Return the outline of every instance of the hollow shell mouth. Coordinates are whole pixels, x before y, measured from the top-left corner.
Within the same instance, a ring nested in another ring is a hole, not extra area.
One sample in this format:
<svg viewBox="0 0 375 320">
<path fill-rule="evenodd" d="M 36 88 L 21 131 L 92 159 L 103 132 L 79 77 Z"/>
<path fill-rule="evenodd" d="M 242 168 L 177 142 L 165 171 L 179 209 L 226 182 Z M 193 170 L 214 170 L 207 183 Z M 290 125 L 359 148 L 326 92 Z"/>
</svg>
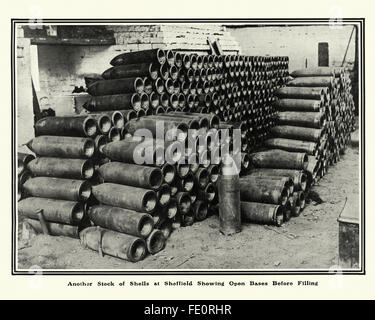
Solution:
<svg viewBox="0 0 375 320">
<path fill-rule="evenodd" d="M 160 96 L 160 104 L 164 107 L 168 107 L 169 103 L 169 99 L 167 94 L 163 93 Z"/>
<path fill-rule="evenodd" d="M 214 183 L 218 180 L 219 176 L 219 167 L 215 165 L 213 166 L 212 167 L 210 171 L 210 180 L 213 184 Z"/>
<path fill-rule="evenodd" d="M 176 201 L 170 201 L 169 203 L 166 212 L 167 210 L 167 215 L 169 219 L 173 219 L 176 215 L 178 210 L 177 203 Z"/>
<path fill-rule="evenodd" d="M 187 195 L 183 195 L 180 199 L 179 207 L 181 212 L 185 214 L 189 212 L 191 207 L 191 200 L 189 196 Z"/>
<path fill-rule="evenodd" d="M 86 135 L 86 136 L 91 137 L 95 136 L 97 132 L 97 124 L 96 120 L 90 117 L 89 117 L 84 120 L 84 131 Z"/>
<path fill-rule="evenodd" d="M 199 220 L 204 220 L 207 216 L 208 212 L 208 208 L 206 204 L 203 202 L 199 202 L 199 203 L 196 208 L 196 218 Z"/>
<path fill-rule="evenodd" d="M 158 65 L 153 63 L 151 63 L 149 69 L 149 73 L 152 80 L 156 80 L 158 76 Z"/>
<path fill-rule="evenodd" d="M 146 109 L 146 111 L 149 107 L 149 98 L 147 94 L 146 93 L 142 93 L 141 96 L 141 107 L 142 109 Z"/>
<path fill-rule="evenodd" d="M 91 185 L 86 181 L 84 181 L 81 185 L 79 189 L 79 197 L 81 201 L 87 201 L 91 194 Z"/>
<path fill-rule="evenodd" d="M 183 63 L 182 58 L 180 53 L 176 52 L 175 51 L 174 56 L 175 64 L 177 68 L 181 68 Z"/>
<path fill-rule="evenodd" d="M 279 203 L 283 206 L 287 203 L 289 191 L 288 188 L 284 188 L 281 193 Z"/>
<path fill-rule="evenodd" d="M 184 55 L 183 60 L 183 64 L 186 69 L 189 69 L 191 66 L 191 60 L 189 55 Z"/>
<path fill-rule="evenodd" d="M 302 160 L 303 164 L 303 169 L 306 170 L 308 166 L 308 161 L 309 163 L 308 158 L 308 157 L 305 153 Z"/>
<path fill-rule="evenodd" d="M 121 134 L 120 130 L 115 127 L 112 127 L 109 132 L 108 135 L 109 140 L 113 142 L 118 141 L 122 140 L 121 139 Z"/>
<path fill-rule="evenodd" d="M 150 78 L 144 78 L 143 81 L 144 90 L 147 94 L 151 94 L 153 89 L 152 86 L 152 82 Z"/>
<path fill-rule="evenodd" d="M 141 96 L 138 94 L 134 94 L 133 96 L 132 94 L 131 100 L 131 104 L 134 110 L 138 111 L 139 110 L 142 108 L 141 100 Z"/>
<path fill-rule="evenodd" d="M 160 49 L 158 49 L 156 54 L 158 62 L 162 65 L 163 64 L 166 62 L 166 54 L 164 50 Z"/>
<path fill-rule="evenodd" d="M 157 202 L 157 198 L 155 193 L 150 191 L 146 193 L 143 199 L 143 206 L 146 211 L 147 212 L 151 212 L 155 209 Z"/>
<path fill-rule="evenodd" d="M 219 126 L 220 122 L 220 118 L 218 116 L 214 115 L 211 117 L 210 124 L 211 128 L 213 128 L 217 129 Z"/>
<path fill-rule="evenodd" d="M 178 106 L 182 108 L 186 105 L 186 100 L 184 94 L 183 95 L 182 93 L 178 95 Z"/>
<path fill-rule="evenodd" d="M 157 189 L 162 185 L 163 179 L 163 175 L 160 169 L 156 169 L 152 171 L 149 177 L 149 184 L 152 189 Z"/>
<path fill-rule="evenodd" d="M 277 226 L 281 226 L 283 223 L 284 218 L 284 214 L 282 206 L 277 206 L 277 208 L 275 212 L 275 218 L 274 216 L 275 223 Z"/>
<path fill-rule="evenodd" d="M 178 70 L 176 66 L 171 66 L 169 70 L 170 77 L 174 82 L 178 77 Z"/>
<path fill-rule="evenodd" d="M 173 94 L 172 93 L 169 100 L 172 107 L 172 108 L 176 109 L 177 108 L 179 103 L 179 99 L 178 99 L 177 95 Z"/>
<path fill-rule="evenodd" d="M 174 92 L 174 86 L 173 82 L 174 83 L 172 79 L 170 78 L 168 78 L 165 83 L 165 88 L 166 90 L 169 94 L 173 94 Z"/>
<path fill-rule="evenodd" d="M 163 80 L 167 80 L 169 77 L 169 72 L 168 68 L 165 64 L 161 66 L 160 69 L 160 75 Z"/>
<path fill-rule="evenodd" d="M 72 220 L 73 224 L 77 224 L 80 223 L 84 215 L 84 208 L 82 204 L 80 203 L 76 203 L 73 208 L 72 213 Z"/>
<path fill-rule="evenodd" d="M 95 145 L 93 140 L 89 139 L 85 141 L 83 148 L 84 154 L 87 158 L 91 158 L 93 155 L 95 151 Z"/>
<path fill-rule="evenodd" d="M 150 103 L 152 108 L 155 109 L 159 106 L 159 98 L 157 94 L 153 92 L 149 95 Z"/>
<path fill-rule="evenodd" d="M 194 184 L 194 179 L 192 175 L 188 175 L 186 176 L 188 177 L 184 178 L 183 183 L 183 187 L 186 192 L 189 192 L 193 190 Z"/>
<path fill-rule="evenodd" d="M 201 129 L 205 131 L 207 131 L 209 128 L 209 120 L 206 118 L 201 118 L 199 121 L 199 129 Z"/>
<path fill-rule="evenodd" d="M 138 228 L 139 235 L 145 238 L 152 232 L 154 226 L 154 222 L 152 218 L 150 216 L 146 215 L 145 215 L 140 219 L 139 223 Z"/>
<path fill-rule="evenodd" d="M 181 142 L 184 142 L 186 139 L 188 135 L 188 126 L 186 124 L 182 123 L 179 123 L 177 127 L 178 130 L 177 135 L 177 140 Z"/>
<path fill-rule="evenodd" d="M 129 251 L 130 260 L 133 262 L 136 262 L 142 260 L 146 254 L 146 247 L 144 241 L 140 239 L 136 239 L 132 244 Z"/>
<path fill-rule="evenodd" d="M 306 190 L 307 182 L 307 176 L 304 174 L 301 175 L 300 186 L 302 191 L 305 191 Z"/>
<path fill-rule="evenodd" d="M 201 69 L 203 66 L 203 57 L 200 55 L 198 55 L 197 58 L 197 65 L 198 69 Z"/>
<path fill-rule="evenodd" d="M 216 194 L 215 189 L 212 184 L 209 184 L 206 188 L 205 190 L 206 196 L 208 202 L 212 202 L 214 199 Z"/>
<path fill-rule="evenodd" d="M 302 211 L 303 208 L 304 209 L 306 203 L 305 196 L 303 192 L 302 191 L 299 195 L 299 205 Z"/>
<path fill-rule="evenodd" d="M 173 66 L 174 66 L 175 62 L 175 56 L 173 52 L 174 51 L 168 50 L 166 52 L 166 57 L 168 65 Z"/>
<path fill-rule="evenodd" d="M 207 170 L 201 170 L 200 174 L 199 172 L 198 180 L 200 188 L 204 189 L 208 184 L 210 179 L 209 175 Z"/>
<path fill-rule="evenodd" d="M 177 167 L 178 174 L 181 178 L 185 178 L 188 174 L 190 169 L 190 165 L 188 164 L 178 164 Z"/>
<path fill-rule="evenodd" d="M 144 81 L 140 78 L 136 78 L 134 82 L 134 86 L 135 92 L 140 93 L 144 91 Z"/>
<path fill-rule="evenodd" d="M 168 183 L 168 184 L 172 183 L 175 177 L 175 170 L 173 166 L 169 164 L 165 164 L 162 169 L 163 174 L 164 178 L 164 182 Z"/>
<path fill-rule="evenodd" d="M 164 248 L 165 240 L 164 236 L 162 232 L 158 230 L 154 230 L 156 231 L 153 231 L 147 240 L 148 244 L 148 249 L 151 254 L 154 254 L 160 251 Z"/>
<path fill-rule="evenodd" d="M 113 123 L 116 128 L 121 129 L 123 128 L 125 124 L 125 120 L 121 112 L 114 112 L 112 116 Z"/>
<path fill-rule="evenodd" d="M 171 193 L 170 188 L 168 185 L 163 185 L 158 192 L 159 198 L 158 200 L 160 205 L 163 206 L 167 205 L 169 202 L 171 197 Z"/>
<path fill-rule="evenodd" d="M 197 69 L 198 65 L 197 64 L 197 57 L 196 55 L 192 55 L 191 58 L 191 68 L 196 69 Z"/>
<path fill-rule="evenodd" d="M 145 110 L 141 109 L 137 111 L 136 114 L 136 118 L 139 118 L 145 116 L 146 114 Z"/>
<path fill-rule="evenodd" d="M 92 178 L 92 177 L 94 173 L 94 166 L 92 161 L 91 160 L 87 160 L 86 162 L 85 160 L 81 168 L 81 175 L 83 178 L 84 179 L 88 179 Z"/>
</svg>

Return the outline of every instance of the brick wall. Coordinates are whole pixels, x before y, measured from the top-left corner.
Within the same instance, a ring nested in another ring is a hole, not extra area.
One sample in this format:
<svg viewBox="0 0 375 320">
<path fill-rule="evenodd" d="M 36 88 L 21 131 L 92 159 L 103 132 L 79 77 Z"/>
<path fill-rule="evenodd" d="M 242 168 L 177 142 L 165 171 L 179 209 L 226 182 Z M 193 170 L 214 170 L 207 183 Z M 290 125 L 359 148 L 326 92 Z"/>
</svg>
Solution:
<svg viewBox="0 0 375 320">
<path fill-rule="evenodd" d="M 301 26 L 279 27 L 255 27 L 235 28 L 227 26 L 227 28 L 240 45 L 242 49 L 243 54 L 252 55 L 285 55 L 290 57 L 289 70 L 293 70 L 305 67 L 306 58 L 308 66 L 318 66 L 318 42 L 328 42 L 329 46 L 329 59 L 330 65 L 341 65 L 353 26 L 344 26 L 338 29 L 334 29 L 327 26 Z M 353 35 L 347 56 L 347 61 L 354 62 L 355 43 Z"/>
</svg>

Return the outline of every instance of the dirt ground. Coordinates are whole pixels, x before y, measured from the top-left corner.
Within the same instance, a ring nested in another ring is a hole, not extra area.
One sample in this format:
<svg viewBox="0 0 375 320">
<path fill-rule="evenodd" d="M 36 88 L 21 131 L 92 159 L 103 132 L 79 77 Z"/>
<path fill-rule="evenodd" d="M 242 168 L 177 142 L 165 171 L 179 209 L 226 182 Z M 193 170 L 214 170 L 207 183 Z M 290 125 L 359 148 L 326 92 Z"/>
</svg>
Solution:
<svg viewBox="0 0 375 320">
<path fill-rule="evenodd" d="M 167 241 L 165 249 L 154 256 L 149 256 L 137 263 L 132 263 L 108 256 L 101 257 L 95 252 L 88 249 L 83 249 L 77 239 L 39 235 L 28 241 L 19 240 L 18 263 L 18 269 L 26 269 L 36 265 L 46 269 L 213 269 L 326 269 L 338 264 L 338 224 L 337 219 L 345 204 L 347 195 L 352 194 L 358 195 L 359 185 L 359 156 L 358 149 L 349 147 L 339 163 L 331 167 L 328 172 L 312 190 L 316 192 L 324 202 L 320 204 L 311 201 L 299 217 L 293 218 L 281 227 L 275 227 L 251 224 L 244 224 L 241 233 L 228 237 L 221 235 L 218 228 L 219 222 L 217 216 L 212 216 L 202 222 L 196 223 L 192 226 L 175 230 Z"/>
</svg>

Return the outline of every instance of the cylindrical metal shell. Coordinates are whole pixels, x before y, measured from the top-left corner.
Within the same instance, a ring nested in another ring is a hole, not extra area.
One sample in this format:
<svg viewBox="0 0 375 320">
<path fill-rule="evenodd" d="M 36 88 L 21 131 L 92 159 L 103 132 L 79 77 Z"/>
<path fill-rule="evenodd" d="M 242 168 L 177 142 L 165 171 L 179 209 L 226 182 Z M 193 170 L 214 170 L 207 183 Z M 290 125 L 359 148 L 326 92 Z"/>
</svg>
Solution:
<svg viewBox="0 0 375 320">
<path fill-rule="evenodd" d="M 317 155 L 317 151 L 318 152 L 316 143 L 312 142 L 280 138 L 271 138 L 273 139 L 269 139 L 264 142 L 265 146 L 269 148 L 275 148 L 284 150 L 292 152 L 304 152 L 310 155 Z"/>
<path fill-rule="evenodd" d="M 289 152 L 283 150 L 273 149 L 271 150 L 263 151 L 251 154 L 250 155 L 250 159 L 252 163 L 255 167 L 264 168 L 294 169 L 304 170 L 307 166 L 308 162 L 308 158 L 306 153 Z"/>
<path fill-rule="evenodd" d="M 60 178 L 73 179 L 89 179 L 93 176 L 94 172 L 94 168 L 93 164 L 91 160 L 79 159 L 69 159 L 49 157 L 41 157 L 35 159 L 28 163 L 27 167 L 34 176 L 56 177 Z"/>
<path fill-rule="evenodd" d="M 318 129 L 302 127 L 292 126 L 284 125 L 286 126 L 276 126 L 271 128 L 271 133 L 276 137 L 281 138 L 285 138 L 298 140 L 318 142 L 322 136 L 322 129 Z"/>
<path fill-rule="evenodd" d="M 148 189 L 159 189 L 162 184 L 163 180 L 163 176 L 161 170 L 155 167 L 146 166 L 116 162 L 110 162 L 101 166 L 98 170 L 100 174 L 103 178 L 105 182 L 116 183 L 131 186 Z"/>
<path fill-rule="evenodd" d="M 110 62 L 111 66 L 125 65 L 142 63 L 157 62 L 162 65 L 166 62 L 166 52 L 161 49 L 152 49 L 148 50 L 144 50 L 132 52 L 123 53 L 113 58 Z"/>
<path fill-rule="evenodd" d="M 306 176 L 302 170 L 284 169 L 259 168 L 255 168 L 250 170 L 248 174 L 252 176 L 261 176 L 265 177 L 270 176 L 284 176 L 292 178 L 294 182 L 295 189 L 298 190 L 305 190 L 306 188 Z"/>
<path fill-rule="evenodd" d="M 157 202 L 157 198 L 155 192 L 151 190 L 147 189 L 133 187 L 110 183 L 104 183 L 93 187 L 92 192 L 96 199 L 102 203 L 109 205 L 137 211 L 150 213 L 154 211 L 156 207 Z"/>
<path fill-rule="evenodd" d="M 177 200 L 177 204 L 179 212 L 179 213 L 183 215 L 188 213 L 190 211 L 191 205 L 191 200 L 188 192 L 177 192 L 175 199 Z"/>
<path fill-rule="evenodd" d="M 95 149 L 95 145 L 93 140 L 89 138 L 68 137 L 52 136 L 41 136 L 33 139 L 27 143 L 28 148 L 39 156 L 53 157 L 70 158 L 91 158 L 94 154 Z"/>
<path fill-rule="evenodd" d="M 289 193 L 288 189 L 282 186 L 278 186 L 274 188 L 259 184 L 253 181 L 244 179 L 240 179 L 240 190 L 241 200 L 244 201 L 257 202 L 275 204 L 285 204 L 287 200 L 288 194 Z"/>
<path fill-rule="evenodd" d="M 276 110 L 283 111 L 297 111 L 314 112 L 318 112 L 321 110 L 322 106 L 322 101 L 320 100 L 298 99 L 277 99 L 273 104 Z"/>
<path fill-rule="evenodd" d="M 79 227 L 70 225 L 51 222 L 46 222 L 46 225 L 49 232 L 49 235 L 54 236 L 63 236 L 75 238 L 79 238 Z M 37 233 L 42 233 L 42 227 L 39 221 L 40 220 L 28 219 L 23 220 L 30 225 Z"/>
<path fill-rule="evenodd" d="M 238 175 L 221 175 L 218 181 L 219 203 L 219 209 L 220 231 L 222 233 L 225 235 L 230 235 L 241 231 L 241 219 L 240 196 L 240 186 L 239 179 Z"/>
<path fill-rule="evenodd" d="M 97 134 L 97 124 L 96 120 L 92 117 L 88 116 L 69 116 L 59 117 L 53 116 L 43 118 L 36 122 L 34 126 L 36 136 L 48 135 L 57 136 L 63 136 L 92 137 Z"/>
<path fill-rule="evenodd" d="M 18 212 L 22 215 L 29 218 L 33 219 L 38 220 L 38 210 L 43 210 L 43 215 L 46 220 L 50 222 L 63 223 L 65 224 L 78 225 L 82 219 L 84 214 L 84 210 L 82 204 L 72 201 L 60 200 L 35 197 L 30 197 L 20 201 L 18 204 Z"/>
<path fill-rule="evenodd" d="M 331 87 L 333 84 L 334 78 L 331 76 L 316 76 L 312 77 L 304 77 L 296 78 L 288 82 L 287 86 L 294 87 Z"/>
<path fill-rule="evenodd" d="M 91 111 L 107 111 L 118 110 L 133 109 L 137 111 L 142 108 L 142 100 L 140 95 L 135 93 L 129 93 L 127 94 L 106 95 L 100 96 L 92 96 L 83 106 L 86 110 Z"/>
<path fill-rule="evenodd" d="M 281 226 L 283 222 L 283 208 L 279 205 L 263 203 L 247 202 L 241 201 L 241 214 L 243 221 L 248 222 L 255 223 L 276 225 L 277 226 Z"/>
<path fill-rule="evenodd" d="M 169 202 L 171 198 L 171 190 L 170 186 L 166 183 L 164 183 L 164 185 L 163 183 L 157 192 L 156 191 L 158 203 L 160 207 L 165 207 Z"/>
<path fill-rule="evenodd" d="M 340 74 L 340 70 L 339 68 L 325 67 L 318 67 L 316 68 L 311 68 L 301 69 L 293 71 L 290 75 L 293 77 L 307 77 L 326 76 L 339 76 Z"/>
<path fill-rule="evenodd" d="M 121 78 L 142 77 L 147 77 L 149 76 L 152 80 L 156 80 L 158 76 L 158 71 L 161 66 L 157 63 L 141 63 L 137 64 L 132 64 L 115 66 L 108 69 L 101 74 L 104 79 L 117 79 Z"/>
<path fill-rule="evenodd" d="M 143 260 L 147 253 L 145 241 L 141 238 L 109 230 L 99 227 L 90 227 L 83 230 L 79 233 L 80 241 L 82 245 L 96 251 L 100 251 L 105 254 L 133 262 Z"/>
<path fill-rule="evenodd" d="M 165 238 L 163 234 L 160 230 L 154 229 L 151 233 L 146 240 L 146 243 L 148 251 L 151 254 L 155 254 L 159 252 L 164 248 L 166 239 Z"/>
<path fill-rule="evenodd" d="M 193 205 L 193 209 L 194 215 L 196 221 L 202 221 L 205 219 L 206 219 L 208 212 L 208 206 L 207 202 L 201 200 L 197 200 Z"/>
<path fill-rule="evenodd" d="M 279 97 L 283 98 L 304 99 L 319 100 L 323 100 L 325 95 L 325 90 L 321 87 L 281 87 L 276 91 L 276 95 Z"/>
<path fill-rule="evenodd" d="M 145 238 L 149 236 L 153 229 L 154 223 L 152 217 L 148 214 L 142 213 L 135 211 L 122 208 L 109 206 L 105 205 L 97 205 L 89 207 L 88 214 L 91 221 L 97 225 L 111 230 L 120 232 L 139 237 Z"/>
<path fill-rule="evenodd" d="M 279 112 L 277 115 L 277 124 L 288 125 L 315 128 L 322 128 L 325 123 L 324 114 L 317 112 L 290 112 L 287 111 L 283 112 Z"/>
<path fill-rule="evenodd" d="M 77 201 L 86 201 L 90 197 L 91 193 L 91 186 L 87 181 L 67 179 L 47 177 L 36 177 L 31 179 L 27 180 L 23 186 L 25 191 L 30 195 L 36 197 L 37 197 L 66 200 Z"/>
</svg>

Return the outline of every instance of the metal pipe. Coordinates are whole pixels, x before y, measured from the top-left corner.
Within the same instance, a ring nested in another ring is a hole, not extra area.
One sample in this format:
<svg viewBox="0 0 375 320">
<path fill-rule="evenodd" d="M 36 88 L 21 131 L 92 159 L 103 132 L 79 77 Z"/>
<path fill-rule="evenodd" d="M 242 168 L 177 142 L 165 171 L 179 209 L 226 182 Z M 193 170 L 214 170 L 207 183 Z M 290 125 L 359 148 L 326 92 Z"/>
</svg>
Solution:
<svg viewBox="0 0 375 320">
<path fill-rule="evenodd" d="M 84 215 L 84 212 L 82 204 L 77 202 L 63 200 L 42 198 L 36 197 L 30 197 L 20 201 L 18 204 L 18 212 L 22 215 L 31 219 L 38 220 L 38 210 L 42 209 L 44 217 L 47 221 L 52 222 L 68 224 L 73 225 L 78 225 L 81 221 Z"/>
<path fill-rule="evenodd" d="M 36 122 L 34 127 L 36 136 L 48 135 L 59 136 L 68 136 L 89 137 L 94 137 L 97 133 L 97 122 L 93 117 L 89 116 L 74 116 L 58 117 L 52 116 L 54 117 L 47 117 L 43 118 Z"/>
<path fill-rule="evenodd" d="M 241 201 L 241 216 L 244 222 L 256 223 L 263 224 L 269 224 L 279 226 L 281 226 L 283 222 L 283 210 L 282 206 L 278 205 L 265 203 L 247 202 Z"/>
<path fill-rule="evenodd" d="M 149 214 L 142 213 L 135 211 L 122 208 L 109 206 L 105 205 L 95 205 L 88 208 L 88 216 L 95 225 L 115 231 L 143 238 L 147 238 L 152 231 L 154 226 L 154 222 L 152 218 Z"/>
<path fill-rule="evenodd" d="M 110 162 L 101 166 L 98 171 L 104 180 L 104 182 L 108 182 L 121 184 L 136 187 L 148 189 L 158 190 L 161 186 L 163 181 L 163 176 L 162 172 L 159 168 L 139 165 L 126 163 L 116 162 Z"/>
<path fill-rule="evenodd" d="M 111 183 L 103 183 L 92 188 L 92 192 L 96 199 L 102 203 L 109 205 L 137 211 L 151 213 L 156 209 L 157 199 L 156 193 L 152 190 L 128 186 Z"/>
<path fill-rule="evenodd" d="M 167 53 L 161 49 L 152 49 L 148 50 L 144 50 L 132 52 L 123 53 L 113 58 L 110 63 L 112 66 L 125 65 L 142 63 L 157 62 L 162 65 L 166 62 L 167 58 L 172 59 L 169 57 L 167 57 Z"/>
<path fill-rule="evenodd" d="M 87 247 L 95 251 L 101 252 L 108 255 L 133 262 L 137 262 L 144 259 L 147 252 L 145 240 L 140 238 L 99 227 L 90 227 L 83 230 L 79 233 L 80 241 L 83 247 Z"/>
<path fill-rule="evenodd" d="M 35 176 L 54 177 L 60 178 L 79 179 L 89 179 L 93 176 L 94 170 L 93 162 L 91 160 L 79 159 L 69 159 L 49 157 L 40 157 L 29 162 L 27 166 L 28 170 Z"/>
<path fill-rule="evenodd" d="M 90 197 L 91 193 L 91 188 L 90 184 L 86 181 L 69 179 L 55 178 L 49 177 L 34 177 L 26 181 L 23 186 L 25 191 L 30 195 L 36 197 L 76 201 L 86 201 Z"/>
</svg>

